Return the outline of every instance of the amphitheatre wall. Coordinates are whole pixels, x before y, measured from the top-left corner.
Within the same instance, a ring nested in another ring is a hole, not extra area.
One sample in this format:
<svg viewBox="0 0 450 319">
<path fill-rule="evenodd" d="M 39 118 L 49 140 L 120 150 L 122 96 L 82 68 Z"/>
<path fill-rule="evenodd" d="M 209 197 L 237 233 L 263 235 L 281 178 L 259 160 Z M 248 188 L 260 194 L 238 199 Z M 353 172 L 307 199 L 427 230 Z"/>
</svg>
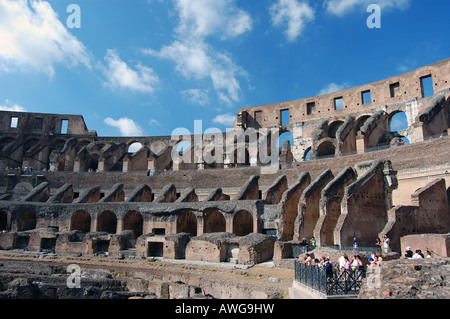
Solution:
<svg viewBox="0 0 450 319">
<path fill-rule="evenodd" d="M 172 156 L 180 140 L 170 136 L 148 137 L 99 137 L 96 132 L 87 129 L 82 116 L 0 111 L 0 226 L 6 233 L 0 234 L 0 245 L 3 249 L 57 247 L 64 252 L 91 254 L 102 251 L 117 253 L 133 247 L 137 255 L 163 257 L 167 255 L 198 259 L 210 257 L 220 262 L 234 257 L 249 263 L 271 257 L 272 250 L 262 258 L 261 247 L 273 246 L 272 235 L 283 241 L 298 241 L 315 235 L 319 245 L 349 246 L 354 235 L 358 237 L 361 245 L 371 246 L 379 234 L 392 234 L 395 249 L 400 249 L 400 236 L 409 234 L 399 216 L 415 214 L 422 209 L 427 216 L 439 216 L 431 223 L 425 223 L 423 218 L 410 219 L 415 233 L 430 232 L 445 233 L 450 231 L 448 201 L 450 174 L 448 129 L 450 122 L 450 59 L 442 61 L 390 79 L 318 97 L 239 110 L 234 128 L 238 135 L 255 129 L 263 139 L 274 139 L 265 128 L 275 128 L 293 135 L 293 145 L 286 143 L 278 150 L 279 160 L 272 164 L 276 170 L 267 170 L 259 161 L 258 150 L 244 140 L 245 162 L 238 163 L 235 151 L 222 145 L 224 162 L 209 164 L 202 161 L 190 163 L 174 163 Z M 392 117 L 400 111 L 406 114 L 408 125 L 406 129 L 394 131 L 391 126 Z M 426 96 L 424 86 L 425 78 L 432 78 L 434 94 Z M 240 238 L 225 240 L 221 238 L 211 241 L 212 234 L 232 234 Z M 435 196 L 427 197 L 431 185 L 440 184 Z M 34 166 L 33 172 L 10 169 Z M 130 145 L 141 143 L 139 150 L 130 151 Z M 193 247 L 201 247 L 204 252 L 197 256 Z M 191 135 L 191 151 L 197 136 Z M 205 135 L 202 139 L 209 141 L 216 137 Z M 402 138 L 408 139 L 410 144 L 399 143 Z M 263 233 L 266 237 L 257 238 L 254 233 Z M 213 249 L 218 255 L 206 256 Z M 336 103 L 342 98 L 342 110 Z M 236 248 L 242 249 L 242 255 L 236 254 Z M 417 202 L 422 198 L 432 198 L 428 201 Z M 186 240 L 191 235 L 196 240 Z"/>
</svg>

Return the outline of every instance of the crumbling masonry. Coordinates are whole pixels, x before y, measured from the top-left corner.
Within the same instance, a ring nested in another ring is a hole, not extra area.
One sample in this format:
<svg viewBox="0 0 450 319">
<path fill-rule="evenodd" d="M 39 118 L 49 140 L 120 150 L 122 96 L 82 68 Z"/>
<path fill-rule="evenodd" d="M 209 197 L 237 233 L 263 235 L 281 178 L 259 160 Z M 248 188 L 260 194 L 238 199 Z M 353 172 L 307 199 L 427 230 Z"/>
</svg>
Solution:
<svg viewBox="0 0 450 319">
<path fill-rule="evenodd" d="M 450 174 L 448 129 L 450 120 L 450 58 L 393 78 L 321 96 L 282 103 L 239 109 L 233 129 L 239 135 L 254 129 L 260 138 L 270 138 L 267 128 L 292 133 L 293 145 L 286 141 L 280 148 L 275 170 L 266 170 L 259 156 L 260 151 L 238 135 L 235 143 L 243 141 L 244 162 L 238 161 L 238 147 L 223 147 L 223 162 L 207 163 L 188 154 L 190 161 L 175 162 L 172 157 L 182 139 L 169 136 L 141 137 L 102 137 L 87 128 L 82 116 L 0 111 L 0 231 L 0 249 L 52 250 L 58 254 L 154 257 L 221 262 L 231 261 L 249 265 L 272 259 L 294 257 L 296 252 L 285 247 L 293 247 L 304 239 L 315 237 L 319 246 L 351 246 L 353 237 L 357 237 L 359 246 L 373 247 L 377 237 L 386 234 L 390 237 L 393 250 L 400 251 L 400 237 L 413 234 L 450 232 L 449 191 Z M 406 114 L 408 126 L 400 131 L 391 129 L 391 120 L 399 111 Z M 425 85 L 427 79 L 432 81 L 432 93 L 427 97 Z M 191 150 L 199 136 L 190 136 Z M 136 143 L 140 143 L 140 150 L 129 150 Z M 212 137 L 206 134 L 199 137 L 208 142 Z M 402 145 L 406 137 L 410 144 Z"/>
</svg>

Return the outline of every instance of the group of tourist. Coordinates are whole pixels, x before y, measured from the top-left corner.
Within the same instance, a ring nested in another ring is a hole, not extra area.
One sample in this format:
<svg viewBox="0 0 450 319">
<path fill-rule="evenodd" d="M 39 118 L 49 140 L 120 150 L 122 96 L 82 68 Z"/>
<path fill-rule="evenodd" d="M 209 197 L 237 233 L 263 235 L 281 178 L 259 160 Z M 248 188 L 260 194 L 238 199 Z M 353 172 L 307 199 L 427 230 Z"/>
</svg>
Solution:
<svg viewBox="0 0 450 319">
<path fill-rule="evenodd" d="M 347 271 L 359 269 L 363 269 L 364 267 L 363 263 L 360 256 L 359 255 L 355 255 L 353 256 L 351 261 L 346 253 L 345 253 L 338 259 L 339 269 L 342 270 L 347 270 Z"/>
<path fill-rule="evenodd" d="M 317 258 L 312 259 L 312 256 L 308 253 L 306 253 L 304 262 L 302 263 L 308 266 L 313 266 L 321 269 L 325 269 L 327 272 L 331 272 L 333 267 L 333 266 L 330 256 L 326 257 L 324 256 L 319 259 Z M 300 255 L 299 258 L 301 257 Z"/>
<path fill-rule="evenodd" d="M 416 250 L 415 250 L 414 254 L 410 246 L 408 246 L 405 251 L 405 253 L 404 257 L 408 259 L 417 259 L 428 258 L 432 258 L 431 252 L 427 249 L 426 252 L 426 258 L 420 249 Z"/>
<path fill-rule="evenodd" d="M 384 234 L 381 239 L 378 237 L 377 237 L 375 245 L 380 247 L 384 253 L 386 253 L 390 252 L 390 240 L 388 236 Z"/>
<path fill-rule="evenodd" d="M 14 168 L 12 167 L 8 167 L 8 166 L 3 170 L 8 171 L 20 172 L 22 174 L 27 174 L 31 175 L 32 174 L 34 169 L 33 166 L 28 167 L 26 166 L 22 168 L 18 167 Z"/>
<path fill-rule="evenodd" d="M 342 271 L 345 270 L 349 271 L 356 270 L 361 270 L 365 268 L 365 266 L 360 255 L 354 255 L 351 260 L 346 252 L 337 260 L 338 269 Z M 314 260 L 310 253 L 306 253 L 304 258 L 301 256 L 299 256 L 299 261 L 308 266 L 315 266 L 319 268 L 332 268 L 333 266 L 330 256 L 326 257 L 324 256 L 319 259 L 314 257 Z M 382 253 L 371 252 L 373 253 L 370 256 L 367 261 L 367 268 L 374 268 L 380 266 L 383 260 Z"/>
</svg>

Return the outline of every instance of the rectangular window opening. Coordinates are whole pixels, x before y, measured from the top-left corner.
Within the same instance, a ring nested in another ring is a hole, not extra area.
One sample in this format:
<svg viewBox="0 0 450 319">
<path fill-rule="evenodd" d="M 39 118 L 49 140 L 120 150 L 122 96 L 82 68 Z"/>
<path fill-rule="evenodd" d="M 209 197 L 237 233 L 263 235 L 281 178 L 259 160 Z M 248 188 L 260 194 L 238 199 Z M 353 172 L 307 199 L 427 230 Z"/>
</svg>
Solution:
<svg viewBox="0 0 450 319">
<path fill-rule="evenodd" d="M 393 98 L 399 96 L 400 88 L 400 86 L 399 82 L 395 82 L 397 83 L 390 84 L 390 94 L 391 98 Z"/>
<path fill-rule="evenodd" d="M 339 97 L 334 99 L 334 106 L 335 110 L 340 110 L 344 108 L 344 104 L 343 99 L 342 97 Z"/>
<path fill-rule="evenodd" d="M 361 93 L 362 95 L 362 102 L 363 106 L 365 104 L 370 104 L 372 101 L 371 96 L 371 92 L 372 91 L 369 90 L 365 91 Z"/>
<path fill-rule="evenodd" d="M 283 110 L 281 110 L 281 124 L 282 126 L 289 125 L 290 120 L 289 117 L 289 110 L 287 109 Z"/>
<path fill-rule="evenodd" d="M 420 78 L 422 95 L 423 98 L 427 97 L 432 96 L 434 95 L 434 91 L 432 77 L 433 76 L 429 75 Z"/>
<path fill-rule="evenodd" d="M 34 129 L 37 130 L 42 130 L 43 128 L 43 118 L 35 118 Z"/>
<path fill-rule="evenodd" d="M 166 231 L 165 228 L 153 228 L 152 230 L 152 234 L 153 233 L 158 236 L 165 236 Z"/>
<path fill-rule="evenodd" d="M 307 103 L 307 115 L 311 115 L 314 112 L 315 108 L 315 102 L 309 102 L 311 103 Z"/>
<path fill-rule="evenodd" d="M 67 120 L 62 120 L 61 123 L 61 134 L 67 134 L 68 132 L 68 125 L 69 121 Z"/>
<path fill-rule="evenodd" d="M 10 122 L 10 128 L 17 128 L 18 126 L 18 117 L 16 117 L 12 116 Z"/>
</svg>

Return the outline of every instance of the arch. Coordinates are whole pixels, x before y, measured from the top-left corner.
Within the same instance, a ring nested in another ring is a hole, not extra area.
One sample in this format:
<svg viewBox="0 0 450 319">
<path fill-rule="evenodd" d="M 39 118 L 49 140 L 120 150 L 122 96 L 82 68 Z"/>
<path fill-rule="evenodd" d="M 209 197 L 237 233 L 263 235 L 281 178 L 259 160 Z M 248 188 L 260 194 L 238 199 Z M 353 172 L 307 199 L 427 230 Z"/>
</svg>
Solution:
<svg viewBox="0 0 450 319">
<path fill-rule="evenodd" d="M 233 220 L 233 233 L 238 236 L 244 236 L 248 234 L 253 233 L 253 218 L 250 212 L 249 212 L 245 210 L 240 210 L 234 215 Z"/>
<path fill-rule="evenodd" d="M 131 143 L 130 143 L 128 147 L 127 148 L 127 153 L 132 154 L 133 154 L 141 150 L 144 146 L 141 142 L 136 141 Z"/>
<path fill-rule="evenodd" d="M 311 147 L 308 147 L 305 151 L 303 156 L 303 160 L 306 161 L 310 161 L 311 151 Z"/>
<path fill-rule="evenodd" d="M 36 228 L 36 216 L 35 212 L 30 210 L 26 210 L 19 214 L 17 225 L 17 229 L 18 231 L 22 231 L 31 230 Z"/>
<path fill-rule="evenodd" d="M 210 210 L 210 211 L 204 213 L 204 233 L 225 232 L 226 230 L 226 221 L 224 216 L 220 211 L 216 210 Z"/>
<path fill-rule="evenodd" d="M 331 141 L 327 140 L 322 141 L 317 147 L 317 157 L 330 156 L 336 155 L 335 154 L 336 148 L 335 144 Z"/>
<path fill-rule="evenodd" d="M 197 236 L 197 218 L 193 212 L 191 211 L 184 211 L 179 215 L 177 219 L 176 230 L 177 233 L 188 233 L 192 236 Z"/>
<path fill-rule="evenodd" d="M 123 230 L 132 230 L 134 233 L 134 238 L 132 239 L 135 239 L 142 235 L 143 231 L 143 218 L 141 214 L 137 211 L 131 211 L 127 212 L 123 219 Z"/>
<path fill-rule="evenodd" d="M 365 123 L 371 116 L 372 115 L 363 115 L 356 119 L 355 124 L 355 131 L 358 132 L 362 129 L 361 128 Z"/>
<path fill-rule="evenodd" d="M 115 234 L 117 229 L 117 218 L 115 214 L 111 211 L 104 211 L 98 216 L 97 221 L 97 231 L 101 232 L 105 232 L 113 234 Z"/>
<path fill-rule="evenodd" d="M 85 233 L 89 233 L 90 232 L 91 224 L 91 217 L 89 213 L 87 211 L 83 210 L 78 210 L 72 215 L 71 219 L 70 230 L 78 230 Z"/>
<path fill-rule="evenodd" d="M 86 161 L 86 170 L 88 170 L 90 169 L 94 171 L 98 169 L 100 155 L 97 153 L 91 153 Z"/>
<path fill-rule="evenodd" d="M 294 144 L 294 140 L 292 132 L 288 131 L 284 131 L 282 134 L 280 130 L 280 134 L 281 133 L 278 139 L 278 147 L 281 148 L 283 144 L 286 140 L 289 140 L 291 146 L 295 145 Z"/>
<path fill-rule="evenodd" d="M 337 121 L 335 121 L 329 124 L 327 131 L 327 136 L 330 138 L 336 138 L 336 134 L 338 130 L 344 123 L 343 121 L 339 120 Z"/>
<path fill-rule="evenodd" d="M 400 110 L 393 112 L 389 114 L 388 123 L 388 127 L 390 132 L 394 132 L 403 130 L 408 129 L 408 122 L 406 113 Z"/>
<path fill-rule="evenodd" d="M 1 210 L 0 211 L 0 231 L 10 231 L 11 229 L 11 213 L 7 210 L 3 209 Z"/>
</svg>

